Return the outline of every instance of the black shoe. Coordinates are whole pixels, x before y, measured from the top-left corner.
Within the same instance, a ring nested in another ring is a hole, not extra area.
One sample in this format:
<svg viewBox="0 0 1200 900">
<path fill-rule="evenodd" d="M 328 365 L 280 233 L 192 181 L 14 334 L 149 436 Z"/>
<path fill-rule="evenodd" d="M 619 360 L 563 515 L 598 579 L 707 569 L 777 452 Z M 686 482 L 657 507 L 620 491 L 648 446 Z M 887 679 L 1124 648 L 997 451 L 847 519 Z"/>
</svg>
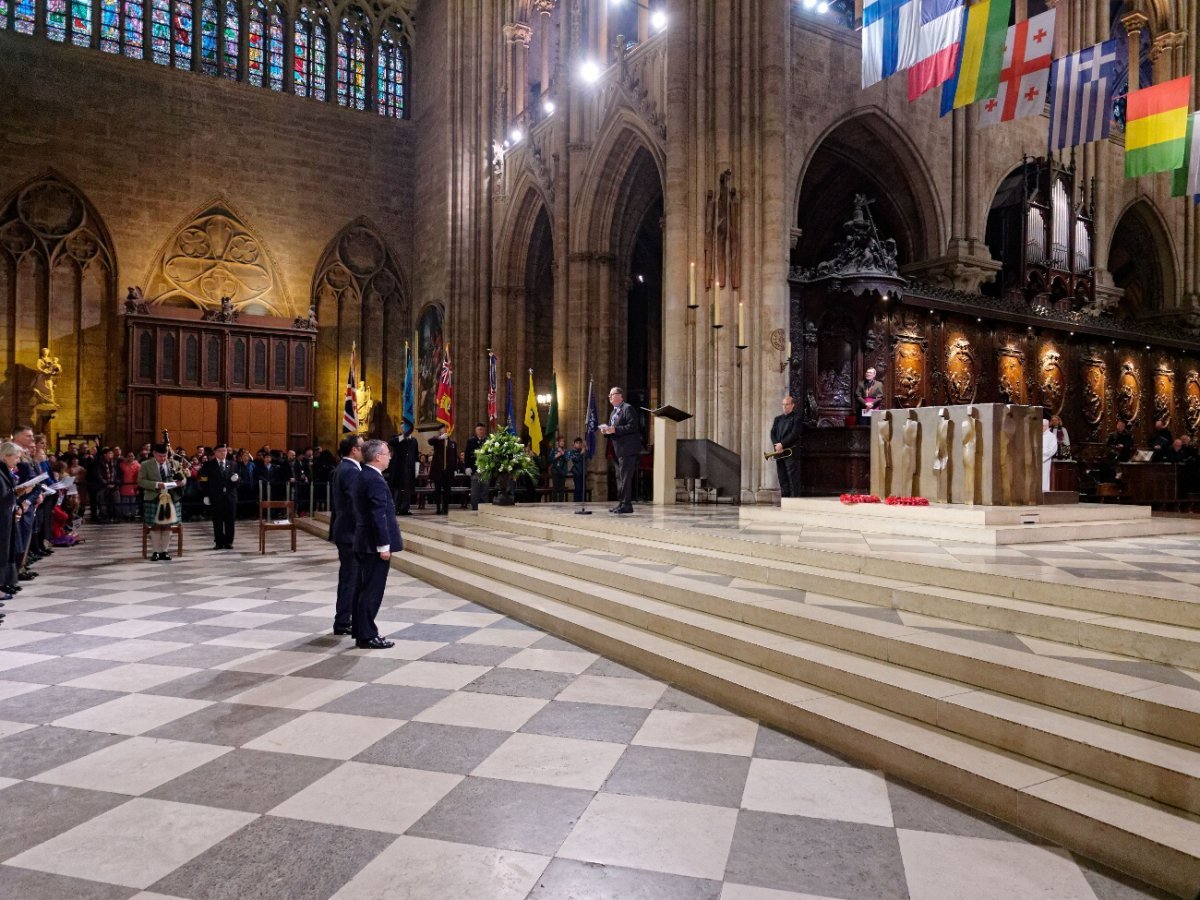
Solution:
<svg viewBox="0 0 1200 900">
<path fill-rule="evenodd" d="M 387 649 L 394 646 L 394 642 L 389 640 L 384 639 L 381 637 L 377 636 L 370 640 L 356 640 L 356 647 L 360 649 Z"/>
<path fill-rule="evenodd" d="M 157 562 L 160 558 L 160 554 L 157 552 L 152 552 L 148 560 L 152 562 Z"/>
<path fill-rule="evenodd" d="M 336 636 L 347 636 L 352 635 L 352 626 L 340 626 L 334 625 L 332 633 Z"/>
<path fill-rule="evenodd" d="M 619 508 L 615 510 L 616 514 L 621 515 L 633 514 L 634 510 L 631 506 L 626 508 Z"/>
<path fill-rule="evenodd" d="M 171 561 L 172 557 L 167 553 L 163 553 L 159 555 L 161 561 Z"/>
<path fill-rule="evenodd" d="M 23 571 L 18 574 L 19 581 L 31 581 L 35 577 L 33 573 L 27 571 Z"/>
</svg>

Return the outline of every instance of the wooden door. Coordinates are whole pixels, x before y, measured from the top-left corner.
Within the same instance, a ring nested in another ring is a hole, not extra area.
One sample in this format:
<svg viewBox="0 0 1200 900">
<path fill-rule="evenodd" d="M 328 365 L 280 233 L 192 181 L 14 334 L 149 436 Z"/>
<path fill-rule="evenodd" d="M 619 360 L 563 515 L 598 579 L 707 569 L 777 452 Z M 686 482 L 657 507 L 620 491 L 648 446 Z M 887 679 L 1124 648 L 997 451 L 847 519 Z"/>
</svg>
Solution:
<svg viewBox="0 0 1200 900">
<path fill-rule="evenodd" d="M 199 445 L 210 446 L 217 440 L 218 420 L 218 402 L 216 397 L 202 397 L 183 395 L 159 394 L 157 398 L 157 425 L 154 441 L 161 440 L 161 429 L 168 429 L 173 447 L 184 448 L 191 454 Z"/>
<path fill-rule="evenodd" d="M 265 444 L 274 449 L 288 449 L 288 401 L 284 399 L 234 397 L 229 400 L 229 443 L 235 448 L 245 448 L 254 453 Z"/>
</svg>

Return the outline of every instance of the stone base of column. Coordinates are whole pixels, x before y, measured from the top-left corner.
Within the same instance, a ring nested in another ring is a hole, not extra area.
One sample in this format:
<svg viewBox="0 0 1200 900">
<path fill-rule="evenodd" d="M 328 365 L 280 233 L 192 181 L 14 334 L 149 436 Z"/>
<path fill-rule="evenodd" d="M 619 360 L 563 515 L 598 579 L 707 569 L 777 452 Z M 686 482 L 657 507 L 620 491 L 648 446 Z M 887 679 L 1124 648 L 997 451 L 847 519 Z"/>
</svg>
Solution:
<svg viewBox="0 0 1200 900">
<path fill-rule="evenodd" d="M 938 287 L 970 293 L 978 293 L 982 285 L 994 281 L 1002 268 L 1002 263 L 992 258 L 984 242 L 973 240 L 950 241 L 946 254 L 937 258 L 903 266 L 900 272 L 907 277 L 930 283 Z"/>
</svg>

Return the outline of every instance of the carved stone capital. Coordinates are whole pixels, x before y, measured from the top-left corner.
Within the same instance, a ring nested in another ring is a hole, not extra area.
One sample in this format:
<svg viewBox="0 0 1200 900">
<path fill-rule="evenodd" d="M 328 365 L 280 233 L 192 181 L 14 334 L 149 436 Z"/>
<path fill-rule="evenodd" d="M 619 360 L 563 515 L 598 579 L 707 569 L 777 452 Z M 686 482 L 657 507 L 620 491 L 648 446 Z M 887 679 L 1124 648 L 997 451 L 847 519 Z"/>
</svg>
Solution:
<svg viewBox="0 0 1200 900">
<path fill-rule="evenodd" d="M 1121 22 L 1125 27 L 1129 36 L 1136 36 L 1149 25 L 1149 18 L 1144 14 L 1139 12 L 1131 12 L 1121 18 Z"/>
<path fill-rule="evenodd" d="M 1087 306 L 1083 307 L 1080 311 L 1086 315 L 1097 316 L 1112 312 L 1119 304 L 1124 294 L 1124 289 L 1117 287 L 1113 282 L 1111 274 L 1106 269 L 1097 269 L 1095 273 L 1095 300 Z"/>
<path fill-rule="evenodd" d="M 533 0 L 532 5 L 532 11 L 538 14 L 547 16 L 551 15 L 557 5 L 557 0 Z"/>
<path fill-rule="evenodd" d="M 503 25 L 503 34 L 508 44 L 519 44 L 525 49 L 529 48 L 532 37 L 532 28 L 527 24 L 519 22 L 510 22 Z"/>
<path fill-rule="evenodd" d="M 793 227 L 789 231 L 789 241 L 790 249 L 795 250 L 798 245 L 799 240 L 802 235 L 803 228 Z"/>
<path fill-rule="evenodd" d="M 934 259 L 906 265 L 901 271 L 904 276 L 931 283 L 937 286 L 967 293 L 978 293 L 982 285 L 993 281 L 1002 269 L 1002 263 L 992 258 L 985 249 L 981 252 L 976 250 L 971 242 L 953 242 L 945 255 Z"/>
</svg>

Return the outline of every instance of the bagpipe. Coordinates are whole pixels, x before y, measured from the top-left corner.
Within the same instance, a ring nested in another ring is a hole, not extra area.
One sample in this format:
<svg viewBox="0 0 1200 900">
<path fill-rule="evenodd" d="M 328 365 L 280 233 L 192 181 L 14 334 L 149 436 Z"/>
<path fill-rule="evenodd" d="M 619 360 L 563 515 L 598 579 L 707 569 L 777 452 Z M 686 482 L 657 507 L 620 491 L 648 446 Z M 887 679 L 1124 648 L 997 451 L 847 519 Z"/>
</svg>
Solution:
<svg viewBox="0 0 1200 900">
<path fill-rule="evenodd" d="M 160 482 L 166 484 L 175 483 L 181 487 L 187 478 L 188 467 L 182 454 L 175 452 L 171 446 L 168 430 L 164 429 L 162 433 L 167 458 L 160 466 Z M 159 493 L 155 521 L 156 525 L 163 527 L 174 525 L 179 522 L 179 516 L 175 501 L 169 488 L 164 487 Z"/>
</svg>

